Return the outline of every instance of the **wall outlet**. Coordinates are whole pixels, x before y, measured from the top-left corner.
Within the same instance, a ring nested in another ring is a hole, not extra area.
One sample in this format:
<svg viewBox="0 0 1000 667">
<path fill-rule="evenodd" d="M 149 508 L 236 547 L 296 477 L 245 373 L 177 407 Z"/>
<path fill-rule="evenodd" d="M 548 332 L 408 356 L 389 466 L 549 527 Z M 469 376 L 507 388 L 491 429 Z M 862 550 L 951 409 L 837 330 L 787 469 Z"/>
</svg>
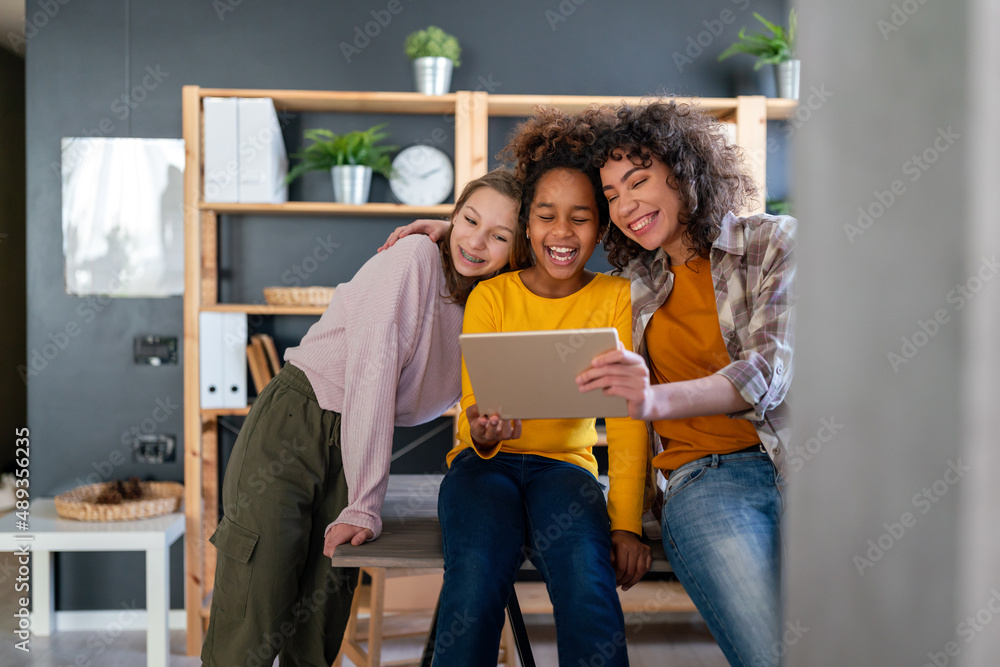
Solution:
<svg viewBox="0 0 1000 667">
<path fill-rule="evenodd" d="M 157 366 L 165 364 L 178 364 L 178 340 L 176 336 L 143 335 L 134 337 L 134 364 Z"/>
<path fill-rule="evenodd" d="M 176 461 L 176 438 L 172 435 L 139 435 L 134 438 L 132 444 L 133 460 L 140 463 L 157 464 Z"/>
</svg>

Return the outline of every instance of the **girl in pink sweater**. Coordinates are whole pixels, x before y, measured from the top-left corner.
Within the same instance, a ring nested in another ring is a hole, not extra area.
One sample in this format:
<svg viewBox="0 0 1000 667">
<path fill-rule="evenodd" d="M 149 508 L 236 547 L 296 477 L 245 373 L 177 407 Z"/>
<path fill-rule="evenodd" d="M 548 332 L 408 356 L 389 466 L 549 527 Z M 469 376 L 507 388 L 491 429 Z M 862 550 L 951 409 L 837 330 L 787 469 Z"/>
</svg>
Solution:
<svg viewBox="0 0 1000 667">
<path fill-rule="evenodd" d="M 280 654 L 282 664 L 332 664 L 338 651 L 349 612 L 357 571 L 331 568 L 327 558 L 340 543 L 360 544 L 381 534 L 380 512 L 386 489 L 394 425 L 411 426 L 436 418 L 460 398 L 461 355 L 458 343 L 466 297 L 477 282 L 526 263 L 524 244 L 515 242 L 521 187 L 510 170 L 497 170 L 468 184 L 456 202 L 448 233 L 438 243 L 417 235 L 370 259 L 349 282 L 339 286 L 327 310 L 296 347 L 286 350 L 286 365 L 257 398 L 240 433 L 227 468 L 222 492 L 224 516 L 211 540 L 219 551 L 210 623 L 202 654 L 204 665 L 269 664 Z"/>
</svg>

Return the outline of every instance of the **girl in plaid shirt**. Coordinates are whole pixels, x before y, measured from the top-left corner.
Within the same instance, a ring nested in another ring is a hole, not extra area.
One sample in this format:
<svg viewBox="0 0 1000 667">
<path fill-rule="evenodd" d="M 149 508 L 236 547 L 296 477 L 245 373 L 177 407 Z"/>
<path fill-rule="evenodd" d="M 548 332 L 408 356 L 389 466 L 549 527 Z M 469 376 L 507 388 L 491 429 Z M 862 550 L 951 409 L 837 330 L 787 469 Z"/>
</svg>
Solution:
<svg viewBox="0 0 1000 667">
<path fill-rule="evenodd" d="M 664 547 L 673 569 L 698 608 L 731 665 L 777 665 L 780 649 L 781 459 L 787 447 L 785 400 L 792 373 L 792 335 L 795 219 L 785 216 L 736 216 L 756 195 L 755 185 L 742 166 L 739 150 L 727 142 L 720 122 L 683 104 L 656 103 L 585 112 L 590 123 L 604 123 L 592 148 L 614 224 L 603 241 L 611 263 L 631 281 L 634 353 L 622 349 L 602 356 L 577 379 L 581 391 L 600 390 L 627 398 L 631 416 L 651 423 L 652 463 L 666 478 L 661 520 Z"/>
</svg>

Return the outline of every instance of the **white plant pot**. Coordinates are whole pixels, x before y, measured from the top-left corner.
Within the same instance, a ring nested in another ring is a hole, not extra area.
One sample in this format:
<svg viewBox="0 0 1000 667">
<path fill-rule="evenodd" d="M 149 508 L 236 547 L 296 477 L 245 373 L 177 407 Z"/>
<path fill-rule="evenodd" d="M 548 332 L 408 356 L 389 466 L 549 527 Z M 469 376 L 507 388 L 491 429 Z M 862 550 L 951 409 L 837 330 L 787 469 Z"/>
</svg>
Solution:
<svg viewBox="0 0 1000 667">
<path fill-rule="evenodd" d="M 364 204 L 368 202 L 372 172 L 371 167 L 347 165 L 349 166 L 336 166 L 331 169 L 335 202 L 349 204 Z"/>
<path fill-rule="evenodd" d="M 775 69 L 777 96 L 780 98 L 793 99 L 797 100 L 799 96 L 800 60 L 793 59 L 777 64 Z"/>
<path fill-rule="evenodd" d="M 453 64 L 451 59 L 444 57 L 425 57 L 412 60 L 417 91 L 427 95 L 443 95 L 448 93 L 450 89 Z"/>
</svg>

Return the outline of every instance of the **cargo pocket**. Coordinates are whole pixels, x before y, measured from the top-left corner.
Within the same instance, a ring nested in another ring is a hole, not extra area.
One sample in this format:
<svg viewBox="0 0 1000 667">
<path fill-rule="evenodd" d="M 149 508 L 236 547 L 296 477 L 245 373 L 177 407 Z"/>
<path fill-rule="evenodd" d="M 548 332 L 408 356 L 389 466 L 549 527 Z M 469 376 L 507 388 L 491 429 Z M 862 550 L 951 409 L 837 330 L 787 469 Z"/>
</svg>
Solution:
<svg viewBox="0 0 1000 667">
<path fill-rule="evenodd" d="M 259 539 L 259 535 L 236 524 L 224 516 L 210 540 L 218 552 L 213 602 L 215 606 L 236 617 L 242 618 L 245 612 L 253 567 L 252 557 L 257 543 Z"/>
</svg>

